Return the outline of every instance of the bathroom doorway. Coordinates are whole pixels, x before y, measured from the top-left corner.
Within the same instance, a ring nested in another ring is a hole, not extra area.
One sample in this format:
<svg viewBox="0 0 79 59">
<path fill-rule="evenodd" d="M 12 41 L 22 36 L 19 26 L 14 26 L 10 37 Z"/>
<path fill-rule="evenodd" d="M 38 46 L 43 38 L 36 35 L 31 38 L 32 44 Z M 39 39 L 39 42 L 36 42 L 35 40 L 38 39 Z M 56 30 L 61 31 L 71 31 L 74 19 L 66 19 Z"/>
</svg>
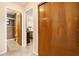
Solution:
<svg viewBox="0 0 79 59">
<path fill-rule="evenodd" d="M 18 49 L 18 47 L 19 49 L 22 44 L 22 29 L 21 31 L 22 27 L 22 23 L 21 19 L 22 21 L 22 17 L 21 13 L 20 13 L 15 10 L 8 8 L 7 9 L 6 17 L 7 25 L 7 33 L 6 31 L 7 35 L 7 51 L 13 51 Z"/>
<path fill-rule="evenodd" d="M 16 49 L 17 44 L 16 41 L 16 11 L 11 9 L 7 8 L 7 51 L 10 51 Z M 12 47 L 13 47 L 13 48 L 12 49 Z"/>
<path fill-rule="evenodd" d="M 33 26 L 33 8 L 32 8 L 27 11 L 26 12 L 26 45 L 29 46 L 33 47 L 33 29 L 34 31 Z"/>
</svg>

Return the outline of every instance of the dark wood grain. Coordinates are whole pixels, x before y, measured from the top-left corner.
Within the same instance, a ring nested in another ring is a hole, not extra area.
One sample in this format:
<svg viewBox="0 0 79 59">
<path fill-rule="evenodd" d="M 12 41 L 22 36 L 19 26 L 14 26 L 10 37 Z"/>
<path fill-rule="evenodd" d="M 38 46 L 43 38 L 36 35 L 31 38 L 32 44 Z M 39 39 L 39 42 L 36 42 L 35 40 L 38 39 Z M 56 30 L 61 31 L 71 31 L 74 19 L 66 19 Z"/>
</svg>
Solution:
<svg viewBox="0 0 79 59">
<path fill-rule="evenodd" d="M 79 3 L 75 2 L 49 2 L 51 3 L 46 3 L 42 5 L 39 6 L 39 55 L 49 55 L 53 56 L 51 55 L 60 56 L 66 56 L 66 55 L 70 56 L 75 55 L 79 55 Z M 40 9 L 45 9 L 42 11 L 40 11 Z"/>
</svg>

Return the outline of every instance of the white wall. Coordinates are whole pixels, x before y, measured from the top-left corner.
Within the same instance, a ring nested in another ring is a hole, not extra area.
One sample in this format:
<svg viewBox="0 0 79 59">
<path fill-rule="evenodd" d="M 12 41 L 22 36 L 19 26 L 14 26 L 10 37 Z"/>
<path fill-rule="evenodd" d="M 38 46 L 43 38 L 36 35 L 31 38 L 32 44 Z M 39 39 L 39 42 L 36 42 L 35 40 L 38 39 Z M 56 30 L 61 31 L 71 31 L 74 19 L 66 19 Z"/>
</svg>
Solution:
<svg viewBox="0 0 79 59">
<path fill-rule="evenodd" d="M 7 33 L 6 28 L 7 28 L 6 25 L 6 18 L 5 17 L 6 13 L 5 8 L 10 8 L 16 10 L 20 12 L 23 12 L 22 6 L 21 8 L 20 6 L 13 3 L 0 3 L 0 54 L 1 54 L 7 51 L 7 39 L 6 35 L 7 37 L 6 31 Z"/>
<path fill-rule="evenodd" d="M 33 19 L 34 21 L 33 16 L 33 9 L 30 9 L 30 10 L 26 12 L 26 21 L 27 19 L 26 24 L 27 29 L 29 26 L 31 26 L 30 32 L 31 31 L 33 31 Z"/>
<path fill-rule="evenodd" d="M 5 46 L 6 48 L 5 39 L 5 12 L 4 5 L 0 3 L 0 54 L 4 53 L 5 51 L 6 53 L 6 49 Z"/>
<path fill-rule="evenodd" d="M 28 15 L 27 15 L 26 19 L 27 17 L 27 29 L 30 25 L 32 27 L 30 31 L 33 31 L 33 17 Z"/>
<path fill-rule="evenodd" d="M 24 11 L 27 11 L 31 9 L 32 7 L 33 9 L 33 24 L 34 28 L 33 41 L 33 53 L 39 54 L 38 53 L 38 4 L 36 3 L 29 3 L 24 7 Z M 24 32 L 25 30 L 27 28 L 24 28 Z M 26 22 L 26 19 L 25 20 Z M 25 24 L 25 23 L 24 22 L 24 24 Z M 25 35 L 25 37 L 26 37 L 26 36 Z"/>
</svg>

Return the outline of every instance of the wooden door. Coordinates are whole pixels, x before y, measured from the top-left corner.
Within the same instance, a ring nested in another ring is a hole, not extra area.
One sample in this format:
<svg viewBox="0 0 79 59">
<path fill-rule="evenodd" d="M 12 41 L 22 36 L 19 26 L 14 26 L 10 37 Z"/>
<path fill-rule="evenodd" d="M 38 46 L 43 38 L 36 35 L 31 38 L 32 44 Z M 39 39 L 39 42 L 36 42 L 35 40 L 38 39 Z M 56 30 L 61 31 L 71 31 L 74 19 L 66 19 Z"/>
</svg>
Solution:
<svg viewBox="0 0 79 59">
<path fill-rule="evenodd" d="M 17 37 L 17 41 L 19 45 L 22 45 L 22 16 L 23 15 L 19 14 L 17 16 L 17 32 L 16 30 Z"/>
<path fill-rule="evenodd" d="M 50 45 L 49 46 L 50 42 L 50 37 L 48 36 L 52 35 L 50 33 L 50 16 L 49 11 L 50 13 L 50 8 L 48 7 L 50 7 L 49 3 L 46 3 L 40 6 L 39 7 L 39 20 L 40 18 L 39 23 L 39 55 L 49 55 L 49 51 Z"/>
<path fill-rule="evenodd" d="M 39 55 L 49 55 L 53 56 L 52 55 L 58 56 L 69 55 L 67 56 L 74 55 L 79 55 L 79 21 L 78 23 L 79 19 L 79 10 L 78 12 L 79 8 L 79 3 L 69 2 L 52 2 L 50 3 L 46 3 L 39 6 L 39 51 Z M 42 10 L 41 12 L 40 10 L 41 8 Z"/>
</svg>

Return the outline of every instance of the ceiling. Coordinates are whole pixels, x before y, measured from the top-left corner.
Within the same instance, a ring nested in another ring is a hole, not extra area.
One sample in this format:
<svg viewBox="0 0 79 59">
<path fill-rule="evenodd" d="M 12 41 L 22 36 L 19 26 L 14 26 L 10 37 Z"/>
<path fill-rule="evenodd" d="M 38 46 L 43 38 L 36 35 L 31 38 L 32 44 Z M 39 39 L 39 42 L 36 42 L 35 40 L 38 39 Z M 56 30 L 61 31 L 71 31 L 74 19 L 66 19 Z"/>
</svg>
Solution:
<svg viewBox="0 0 79 59">
<path fill-rule="evenodd" d="M 35 3 L 33 2 L 14 2 L 17 4 L 23 6 L 27 4 L 28 3 Z M 44 2 L 35 2 L 38 4 L 39 4 Z"/>
<path fill-rule="evenodd" d="M 15 3 L 22 6 L 26 5 L 28 2 L 13 2 Z"/>
<path fill-rule="evenodd" d="M 16 11 L 11 9 L 7 9 L 7 13 L 10 14 L 14 15 L 16 12 Z M 22 6 L 26 5 L 26 4 L 30 2 L 12 2 Z M 42 2 L 37 2 L 37 4 L 40 4 Z"/>
</svg>

